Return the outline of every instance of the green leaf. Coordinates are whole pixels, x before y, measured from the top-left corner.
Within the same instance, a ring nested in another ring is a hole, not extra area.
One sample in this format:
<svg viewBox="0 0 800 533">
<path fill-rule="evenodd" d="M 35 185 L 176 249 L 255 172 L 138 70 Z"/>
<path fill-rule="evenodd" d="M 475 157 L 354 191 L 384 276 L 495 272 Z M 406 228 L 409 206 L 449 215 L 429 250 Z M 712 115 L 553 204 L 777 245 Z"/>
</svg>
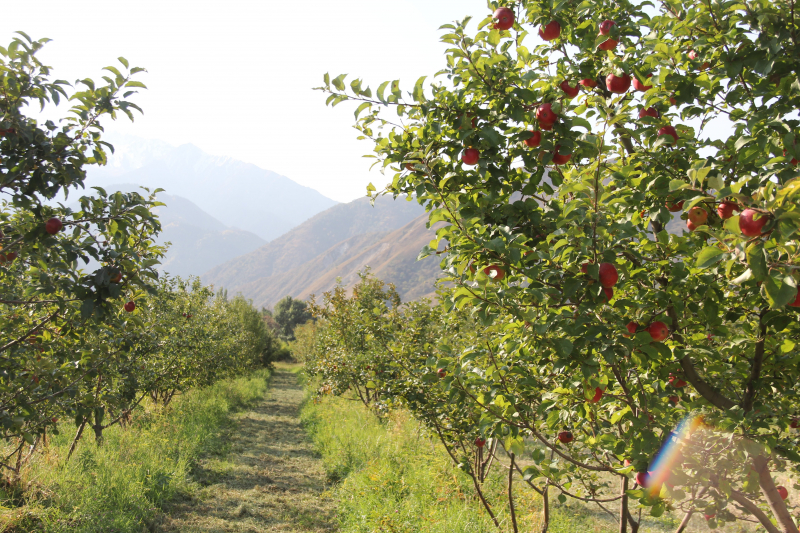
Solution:
<svg viewBox="0 0 800 533">
<path fill-rule="evenodd" d="M 762 243 L 753 243 L 748 248 L 746 252 L 747 260 L 753 275 L 757 281 L 764 281 L 768 276 L 768 272 Z"/>
<path fill-rule="evenodd" d="M 785 275 L 781 272 L 777 270 L 773 270 L 763 284 L 767 298 L 770 303 L 770 307 L 774 309 L 781 308 L 795 300 L 798 294 L 796 282 L 791 275 Z"/>
<path fill-rule="evenodd" d="M 722 257 L 725 253 L 724 251 L 715 246 L 707 246 L 698 254 L 695 267 L 703 269 L 715 264 L 722 259 Z"/>
</svg>

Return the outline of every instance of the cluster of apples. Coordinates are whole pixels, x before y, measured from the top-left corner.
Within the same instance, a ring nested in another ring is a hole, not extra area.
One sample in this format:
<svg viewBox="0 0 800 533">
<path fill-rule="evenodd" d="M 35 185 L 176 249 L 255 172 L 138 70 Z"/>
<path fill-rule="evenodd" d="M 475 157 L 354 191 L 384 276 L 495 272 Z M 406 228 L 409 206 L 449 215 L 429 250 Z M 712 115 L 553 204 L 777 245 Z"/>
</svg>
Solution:
<svg viewBox="0 0 800 533">
<path fill-rule="evenodd" d="M 613 297 L 613 288 L 619 280 L 619 275 L 615 265 L 605 262 L 599 265 L 598 270 L 598 277 L 604 293 L 609 302 Z M 584 263 L 581 267 L 581 273 L 588 274 L 588 263 Z"/>
<path fill-rule="evenodd" d="M 654 342 L 662 342 L 668 338 L 670 333 L 669 329 L 666 324 L 661 321 L 654 321 L 645 329 L 650 335 Z M 625 326 L 630 335 L 625 335 L 626 337 L 637 333 L 640 325 L 632 321 Z"/>
</svg>

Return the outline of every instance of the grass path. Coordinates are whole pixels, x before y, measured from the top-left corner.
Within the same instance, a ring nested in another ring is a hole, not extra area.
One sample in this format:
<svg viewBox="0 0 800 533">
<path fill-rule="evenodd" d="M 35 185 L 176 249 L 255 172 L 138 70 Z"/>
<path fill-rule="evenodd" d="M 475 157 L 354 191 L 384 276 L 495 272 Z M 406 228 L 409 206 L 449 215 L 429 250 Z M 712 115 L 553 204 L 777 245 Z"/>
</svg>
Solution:
<svg viewBox="0 0 800 533">
<path fill-rule="evenodd" d="M 264 401 L 236 416 L 236 424 L 230 433 L 231 440 L 227 453 L 222 456 L 204 458 L 193 472 L 197 490 L 166 509 L 168 517 L 157 531 L 217 533 L 226 532 L 327 532 L 335 530 L 335 503 L 327 493 L 326 477 L 321 463 L 300 424 L 299 414 L 304 395 L 303 388 L 289 366 L 284 365 L 277 368 L 271 380 L 270 392 Z"/>
</svg>

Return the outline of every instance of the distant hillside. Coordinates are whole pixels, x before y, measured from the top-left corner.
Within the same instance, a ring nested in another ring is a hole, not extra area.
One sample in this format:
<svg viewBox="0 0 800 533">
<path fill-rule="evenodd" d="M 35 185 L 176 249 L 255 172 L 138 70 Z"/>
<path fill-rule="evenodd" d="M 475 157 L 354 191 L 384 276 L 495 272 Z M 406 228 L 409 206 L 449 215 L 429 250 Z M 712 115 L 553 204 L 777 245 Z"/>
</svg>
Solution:
<svg viewBox="0 0 800 533">
<path fill-rule="evenodd" d="M 110 140 L 115 146 L 115 153 L 109 156 L 109 165 L 91 170 L 85 185 L 107 187 L 112 184 L 123 182 L 152 188 L 163 188 L 169 194 L 186 198 L 226 226 L 249 231 L 268 241 L 281 235 L 316 214 L 338 203 L 313 190 L 300 185 L 285 177 L 265 169 L 227 157 L 210 156 L 193 145 L 185 145 L 175 148 L 159 141 L 122 137 L 118 139 L 112 136 Z"/>
<path fill-rule="evenodd" d="M 254 282 L 280 274 L 294 272 L 301 266 L 337 245 L 348 246 L 343 242 L 355 236 L 390 232 L 402 227 L 424 213 L 424 209 L 415 202 L 380 197 L 373 208 L 366 197 L 346 204 L 339 204 L 315 216 L 278 238 L 250 253 L 227 262 L 206 272 L 202 277 L 204 282 L 227 288 L 231 293 L 242 292 L 247 298 L 255 298 L 243 288 Z"/>
<path fill-rule="evenodd" d="M 426 228 L 427 215 L 422 215 L 403 227 L 391 232 L 373 233 L 358 235 L 339 243 L 297 268 L 268 277 L 259 279 L 241 286 L 237 289 L 259 306 L 271 307 L 286 294 L 303 300 L 314 294 L 318 296 L 334 287 L 339 277 L 347 288 L 358 282 L 358 272 L 369 266 L 373 275 L 384 281 L 394 283 L 404 302 L 430 295 L 434 292 L 434 281 L 442 274 L 437 257 L 428 257 L 421 261 L 416 260 L 420 251 L 432 239 L 432 232 Z"/>
</svg>

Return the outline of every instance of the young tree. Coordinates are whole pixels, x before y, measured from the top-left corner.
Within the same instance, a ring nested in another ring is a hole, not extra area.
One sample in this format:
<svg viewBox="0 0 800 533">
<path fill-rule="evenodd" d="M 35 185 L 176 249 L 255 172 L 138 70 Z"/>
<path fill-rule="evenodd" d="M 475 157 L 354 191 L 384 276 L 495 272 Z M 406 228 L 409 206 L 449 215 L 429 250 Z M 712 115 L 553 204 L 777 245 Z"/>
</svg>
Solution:
<svg viewBox="0 0 800 533">
<path fill-rule="evenodd" d="M 293 298 L 291 296 L 287 296 L 276 303 L 274 310 L 273 317 L 275 321 L 281 328 L 280 334 L 287 340 L 294 340 L 294 330 L 297 326 L 305 323 L 313 318 L 312 313 L 309 311 L 307 303 Z"/>
<path fill-rule="evenodd" d="M 356 100 L 357 129 L 374 142 L 377 164 L 393 174 L 385 194 L 414 196 L 429 211 L 430 224 L 445 220 L 436 237 L 448 243 L 441 263 L 456 287 L 449 305 L 471 309 L 481 322 L 505 328 L 506 341 L 485 348 L 487 354 L 450 368 L 456 387 L 480 394 L 487 414 L 516 434 L 534 437 L 569 466 L 552 477 L 590 481 L 594 471 L 621 475 L 623 510 L 633 494 L 656 515 L 683 498 L 691 508 L 712 502 L 721 510 L 729 504 L 757 518 L 768 531 L 797 532 L 797 526 L 770 473 L 788 468 L 798 473 L 797 431 L 790 426 L 800 400 L 800 350 L 797 234 L 800 208 L 796 111 L 800 102 L 800 15 L 793 2 L 672 0 L 641 4 L 615 1 L 564 2 L 528 1 L 495 3 L 474 34 L 467 29 L 469 19 L 445 26 L 446 82 L 426 86 L 424 76 L 404 95 L 398 81 L 384 82 L 374 93 L 359 80 L 324 77 L 329 104 Z M 686 466 L 680 492 L 653 495 L 624 489 L 636 470 L 644 473 L 677 422 L 687 414 L 698 415 L 733 439 L 734 449 L 710 455 L 703 469 Z M 664 230 L 680 210 L 688 231 L 677 236 Z M 567 447 L 556 436 L 568 428 L 576 435 Z M 487 373 L 499 364 L 507 371 Z"/>
</svg>

